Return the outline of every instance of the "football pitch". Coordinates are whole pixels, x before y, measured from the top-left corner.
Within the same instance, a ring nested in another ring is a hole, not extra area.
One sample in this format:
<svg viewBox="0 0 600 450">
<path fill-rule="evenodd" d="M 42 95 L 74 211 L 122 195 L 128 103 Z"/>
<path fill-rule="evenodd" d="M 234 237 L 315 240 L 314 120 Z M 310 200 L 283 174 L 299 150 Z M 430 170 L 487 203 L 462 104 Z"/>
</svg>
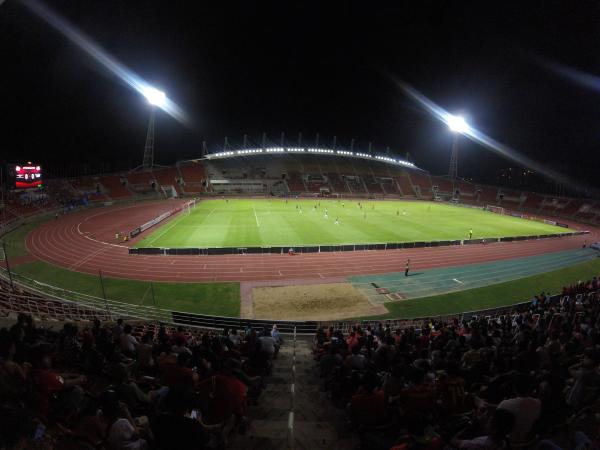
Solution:
<svg viewBox="0 0 600 450">
<path fill-rule="evenodd" d="M 215 199 L 200 201 L 193 209 L 183 211 L 173 219 L 149 232 L 136 243 L 135 247 L 153 247 L 174 248 L 207 247 L 291 246 L 341 244 L 363 244 L 468 239 L 471 228 L 474 238 L 490 238 L 561 233 L 566 229 L 540 222 L 501 215 L 482 210 L 432 202 L 400 201 L 377 201 L 359 200 L 315 199 Z"/>
</svg>

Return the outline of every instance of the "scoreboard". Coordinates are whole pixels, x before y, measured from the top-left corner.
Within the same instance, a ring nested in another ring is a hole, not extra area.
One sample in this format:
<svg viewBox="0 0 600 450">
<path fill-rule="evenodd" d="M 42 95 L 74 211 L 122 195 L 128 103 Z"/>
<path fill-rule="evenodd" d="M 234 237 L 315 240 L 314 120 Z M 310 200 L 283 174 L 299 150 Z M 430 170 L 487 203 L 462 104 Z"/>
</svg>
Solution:
<svg viewBox="0 0 600 450">
<path fill-rule="evenodd" d="M 14 171 L 15 181 L 15 189 L 27 189 L 39 187 L 43 186 L 42 170 L 40 165 L 36 165 L 29 162 L 24 165 L 15 165 Z"/>
</svg>

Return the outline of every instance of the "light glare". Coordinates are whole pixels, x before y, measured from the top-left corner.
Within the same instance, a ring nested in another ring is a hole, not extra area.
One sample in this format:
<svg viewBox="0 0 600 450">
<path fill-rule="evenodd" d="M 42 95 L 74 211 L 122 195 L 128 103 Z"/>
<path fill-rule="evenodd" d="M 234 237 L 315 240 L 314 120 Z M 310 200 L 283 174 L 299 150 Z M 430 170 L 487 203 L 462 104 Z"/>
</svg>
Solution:
<svg viewBox="0 0 600 450">
<path fill-rule="evenodd" d="M 469 132 L 469 127 L 464 118 L 460 116 L 449 115 L 446 120 L 448 126 L 452 132 L 459 133 L 463 134 Z"/>
<path fill-rule="evenodd" d="M 142 93 L 146 98 L 150 104 L 163 108 L 166 104 L 166 97 L 165 93 L 159 90 L 152 87 L 147 87 L 142 89 Z"/>
</svg>

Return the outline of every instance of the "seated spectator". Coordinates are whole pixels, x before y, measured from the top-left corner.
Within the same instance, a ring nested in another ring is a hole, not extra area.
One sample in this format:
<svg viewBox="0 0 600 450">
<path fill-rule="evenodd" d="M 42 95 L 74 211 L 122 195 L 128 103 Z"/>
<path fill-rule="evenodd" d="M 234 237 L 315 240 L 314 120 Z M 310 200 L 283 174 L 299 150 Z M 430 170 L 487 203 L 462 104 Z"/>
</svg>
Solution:
<svg viewBox="0 0 600 450">
<path fill-rule="evenodd" d="M 152 342 L 152 333 L 147 333 L 143 335 L 141 343 L 137 346 L 137 368 L 142 371 L 148 371 L 153 369 L 155 365 Z"/>
<path fill-rule="evenodd" d="M 202 407 L 202 415 L 203 423 L 213 425 L 223 423 L 233 418 L 240 420 L 244 418 L 246 411 L 247 387 L 227 370 L 223 370 L 217 374 L 199 383 L 197 391 Z"/>
<path fill-rule="evenodd" d="M 78 413 L 84 405 L 85 395 L 81 386 L 87 382 L 87 376 L 78 374 L 63 372 L 59 372 L 52 369 L 52 359 L 50 355 L 50 349 L 46 346 L 42 345 L 35 349 L 32 359 L 33 369 L 32 378 L 40 393 L 42 402 L 39 406 L 48 413 L 53 412 L 57 420 L 66 419 Z"/>
<path fill-rule="evenodd" d="M 273 359 L 276 355 L 278 350 L 275 341 L 268 331 L 265 327 L 262 334 L 259 338 L 260 347 L 260 351 L 269 359 Z"/>
<path fill-rule="evenodd" d="M 238 347 L 240 345 L 241 341 L 241 337 L 238 333 L 237 329 L 233 328 L 230 332 L 228 336 L 229 341 L 233 344 L 234 347 Z"/>
<path fill-rule="evenodd" d="M 190 354 L 186 352 L 182 352 L 177 355 L 177 360 L 175 364 L 167 363 L 164 368 L 164 384 L 171 388 L 182 388 L 192 390 L 198 381 L 198 376 L 196 372 L 187 365 L 190 358 Z"/>
<path fill-rule="evenodd" d="M 367 360 L 365 356 L 360 353 L 360 348 L 357 344 L 351 348 L 351 354 L 346 357 L 345 363 L 348 368 L 352 370 L 364 371 L 367 366 Z"/>
<path fill-rule="evenodd" d="M 101 407 L 102 417 L 105 427 L 105 433 L 107 446 L 111 450 L 146 450 L 148 446 L 146 439 L 140 438 L 139 430 L 134 420 L 131 416 L 127 408 L 120 404 L 116 394 L 111 391 L 106 391 L 101 398 Z"/>
<path fill-rule="evenodd" d="M 514 417 L 514 424 L 509 434 L 509 441 L 514 444 L 527 442 L 532 438 L 533 428 L 541 413 L 541 404 L 540 400 L 531 396 L 533 389 L 533 380 L 528 374 L 515 374 L 513 384 L 516 397 L 510 398 L 501 402 L 498 406 L 499 409 L 504 409 L 510 412 Z"/>
<path fill-rule="evenodd" d="M 191 350 L 186 346 L 186 340 L 183 335 L 180 334 L 176 336 L 174 340 L 174 344 L 171 349 L 171 352 L 177 354 L 184 352 L 189 354 L 190 355 L 192 354 Z"/>
<path fill-rule="evenodd" d="M 134 357 L 138 346 L 139 346 L 139 342 L 136 337 L 132 335 L 132 326 L 128 324 L 123 328 L 123 332 L 119 335 L 120 348 L 123 354 L 129 357 Z"/>
</svg>

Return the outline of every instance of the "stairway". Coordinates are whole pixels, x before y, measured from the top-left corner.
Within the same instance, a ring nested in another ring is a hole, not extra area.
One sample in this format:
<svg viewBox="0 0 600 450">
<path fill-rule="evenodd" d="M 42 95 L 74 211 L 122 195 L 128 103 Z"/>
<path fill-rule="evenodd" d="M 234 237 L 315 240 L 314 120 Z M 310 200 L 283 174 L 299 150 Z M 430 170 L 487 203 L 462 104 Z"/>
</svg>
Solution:
<svg viewBox="0 0 600 450">
<path fill-rule="evenodd" d="M 228 448 L 238 450 L 269 450 L 282 449 L 307 450 L 311 449 L 350 450 L 356 447 L 357 443 L 350 435 L 343 411 L 333 407 L 325 392 L 321 391 L 321 382 L 318 375 L 318 368 L 312 357 L 311 337 L 298 337 L 295 348 L 295 359 L 293 337 L 289 335 L 275 362 L 271 375 L 267 380 L 267 386 L 261 395 L 257 406 L 250 407 L 248 413 L 250 423 L 245 434 L 233 437 Z"/>
</svg>

